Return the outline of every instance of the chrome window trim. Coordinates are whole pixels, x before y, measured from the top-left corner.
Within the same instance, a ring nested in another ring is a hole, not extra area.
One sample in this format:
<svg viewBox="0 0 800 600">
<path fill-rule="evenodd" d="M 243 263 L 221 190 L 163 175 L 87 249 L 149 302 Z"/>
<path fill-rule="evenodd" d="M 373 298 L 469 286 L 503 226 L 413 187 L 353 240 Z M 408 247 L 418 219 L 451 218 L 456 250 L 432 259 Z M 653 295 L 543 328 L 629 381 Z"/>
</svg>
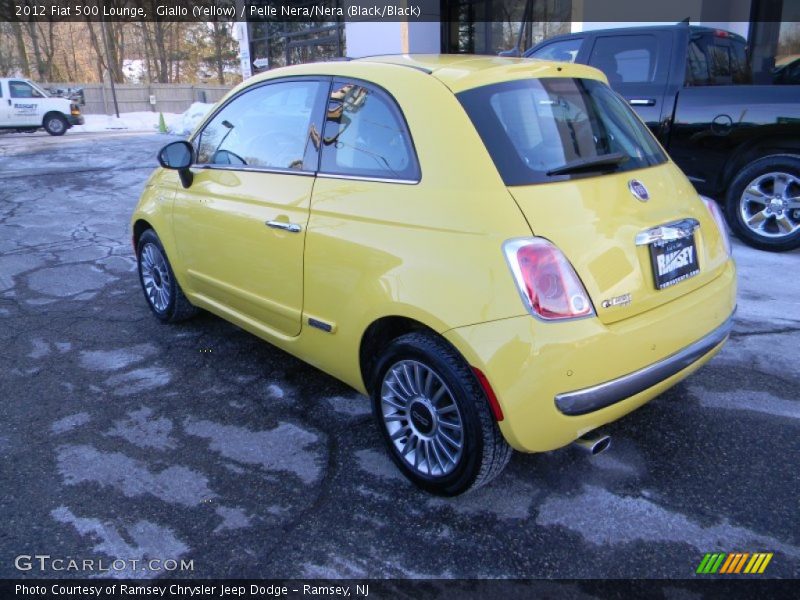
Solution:
<svg viewBox="0 0 800 600">
<path fill-rule="evenodd" d="M 420 183 L 421 179 L 396 179 L 375 177 L 352 175 L 343 175 L 319 171 L 316 176 L 320 178 L 360 181 L 401 184 L 408 185 L 416 185 Z"/>
<path fill-rule="evenodd" d="M 316 175 L 315 171 L 287 169 L 275 167 L 259 167 L 236 165 L 218 165 L 217 164 L 191 164 L 190 169 L 207 170 L 219 170 L 241 172 L 249 172 L 266 173 L 291 175 L 312 176 Z"/>
<path fill-rule="evenodd" d="M 574 391 L 557 394 L 554 399 L 558 412 L 568 416 L 577 416 L 587 414 L 607 407 L 645 391 L 673 376 L 698 361 L 727 339 L 733 327 L 733 312 L 722 324 L 700 339 L 662 360 L 634 372 L 600 384 Z"/>
</svg>

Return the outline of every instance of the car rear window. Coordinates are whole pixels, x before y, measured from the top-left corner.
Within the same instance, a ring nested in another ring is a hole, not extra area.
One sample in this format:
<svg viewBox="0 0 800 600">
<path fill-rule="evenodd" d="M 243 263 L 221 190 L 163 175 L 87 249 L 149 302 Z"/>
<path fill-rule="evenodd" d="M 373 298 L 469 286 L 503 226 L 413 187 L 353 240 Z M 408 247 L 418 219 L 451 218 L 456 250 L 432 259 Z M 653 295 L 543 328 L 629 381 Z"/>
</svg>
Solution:
<svg viewBox="0 0 800 600">
<path fill-rule="evenodd" d="M 623 171 L 648 167 L 666 162 L 666 156 L 647 128 L 638 119 L 624 101 L 606 85 L 595 80 L 575 78 L 539 78 L 505 82 L 473 89 L 458 94 L 458 98 L 479 133 L 506 185 L 525 185 L 555 181 L 596 174 L 603 171 Z M 609 155 L 622 155 L 618 164 L 566 174 L 548 174 L 552 171 L 580 161 L 591 161 Z"/>
</svg>

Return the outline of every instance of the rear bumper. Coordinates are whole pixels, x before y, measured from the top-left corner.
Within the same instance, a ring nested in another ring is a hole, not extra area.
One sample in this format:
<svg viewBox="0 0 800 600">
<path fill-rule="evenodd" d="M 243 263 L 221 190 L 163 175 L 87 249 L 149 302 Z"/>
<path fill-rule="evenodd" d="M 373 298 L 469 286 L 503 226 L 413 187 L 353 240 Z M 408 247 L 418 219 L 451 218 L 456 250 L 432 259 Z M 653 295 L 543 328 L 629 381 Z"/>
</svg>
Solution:
<svg viewBox="0 0 800 600">
<path fill-rule="evenodd" d="M 706 363 L 720 350 L 729 332 L 736 301 L 735 265 L 729 260 L 719 276 L 701 288 L 641 314 L 608 325 L 596 318 L 564 322 L 544 322 L 524 316 L 453 329 L 443 334 L 471 364 L 484 372 L 497 397 L 505 418 L 498 424 L 507 441 L 517 450 L 528 452 L 548 451 L 564 446 L 590 431 L 624 416 L 670 388 Z"/>
<path fill-rule="evenodd" d="M 66 117 L 68 122 L 70 126 L 81 125 L 85 124 L 85 118 L 81 115 L 76 116 L 74 115 L 67 115 Z"/>
<path fill-rule="evenodd" d="M 733 326 L 733 314 L 723 324 L 701 339 L 680 351 L 658 362 L 630 374 L 594 386 L 571 392 L 562 393 L 555 396 L 555 405 L 561 413 L 572 416 L 586 414 L 606 407 L 642 392 L 656 385 L 689 367 L 726 340 Z"/>
</svg>

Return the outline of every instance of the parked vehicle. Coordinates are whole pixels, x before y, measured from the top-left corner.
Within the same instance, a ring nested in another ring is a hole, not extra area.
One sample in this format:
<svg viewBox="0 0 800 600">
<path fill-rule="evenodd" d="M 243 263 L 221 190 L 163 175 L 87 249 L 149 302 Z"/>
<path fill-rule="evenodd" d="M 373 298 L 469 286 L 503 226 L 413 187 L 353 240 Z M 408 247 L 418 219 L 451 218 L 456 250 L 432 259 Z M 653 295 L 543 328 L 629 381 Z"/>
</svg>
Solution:
<svg viewBox="0 0 800 600">
<path fill-rule="evenodd" d="M 775 84 L 800 85 L 800 55 L 790 55 L 777 62 L 773 71 L 773 80 Z"/>
<path fill-rule="evenodd" d="M 44 89 L 50 97 L 59 97 L 66 98 L 76 105 L 83 106 L 86 104 L 85 99 L 85 92 L 83 88 L 76 87 L 76 88 L 69 87 L 65 88 L 49 87 Z"/>
<path fill-rule="evenodd" d="M 394 462 L 417 485 L 440 494 L 457 494 L 488 482 L 503 469 L 513 448 L 527 453 L 553 450 L 577 440 L 596 453 L 608 446 L 608 438 L 592 432 L 647 402 L 696 370 L 718 352 L 729 333 L 735 302 L 735 272 L 721 214 L 713 201 L 702 199 L 629 108 L 605 83 L 601 72 L 586 66 L 469 56 L 401 56 L 295 66 L 253 77 L 229 93 L 188 140 L 165 145 L 131 220 L 141 286 L 150 309 L 163 322 L 181 321 L 206 308 L 371 396 L 375 418 Z"/>
<path fill-rule="evenodd" d="M 0 78 L 0 129 L 12 129 L 20 131 L 34 131 L 43 127 L 51 136 L 62 136 L 71 126 L 83 124 L 84 120 L 78 105 L 68 99 L 49 97 L 45 91 L 31 81 L 17 78 Z"/>
<path fill-rule="evenodd" d="M 783 251 L 800 247 L 800 85 L 752 86 L 743 37 L 726 31 L 680 24 L 662 26 L 600 30 L 553 37 L 527 51 L 525 57 L 570 60 L 600 68 L 607 76 L 611 87 L 627 99 L 700 192 L 716 197 L 724 203 L 729 224 L 738 237 L 750 245 L 764 250 Z M 782 77 L 788 83 L 794 67 L 786 64 Z"/>
</svg>

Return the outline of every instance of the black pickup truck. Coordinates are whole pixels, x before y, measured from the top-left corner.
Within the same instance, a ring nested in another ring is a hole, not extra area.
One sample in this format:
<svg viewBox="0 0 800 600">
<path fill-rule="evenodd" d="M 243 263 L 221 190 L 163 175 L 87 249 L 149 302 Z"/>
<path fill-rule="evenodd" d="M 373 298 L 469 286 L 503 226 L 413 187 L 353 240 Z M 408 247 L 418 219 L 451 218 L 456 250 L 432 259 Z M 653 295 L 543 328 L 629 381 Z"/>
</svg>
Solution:
<svg viewBox="0 0 800 600">
<path fill-rule="evenodd" d="M 750 245 L 764 250 L 783 251 L 800 247 L 800 85 L 751 85 L 744 38 L 726 31 L 679 24 L 675 25 L 599 30 L 553 37 L 529 49 L 523 56 L 542 59 L 573 61 L 594 66 L 605 73 L 612 88 L 625 98 L 656 135 L 673 159 L 700 191 L 723 202 L 729 224 L 738 237 Z"/>
</svg>

